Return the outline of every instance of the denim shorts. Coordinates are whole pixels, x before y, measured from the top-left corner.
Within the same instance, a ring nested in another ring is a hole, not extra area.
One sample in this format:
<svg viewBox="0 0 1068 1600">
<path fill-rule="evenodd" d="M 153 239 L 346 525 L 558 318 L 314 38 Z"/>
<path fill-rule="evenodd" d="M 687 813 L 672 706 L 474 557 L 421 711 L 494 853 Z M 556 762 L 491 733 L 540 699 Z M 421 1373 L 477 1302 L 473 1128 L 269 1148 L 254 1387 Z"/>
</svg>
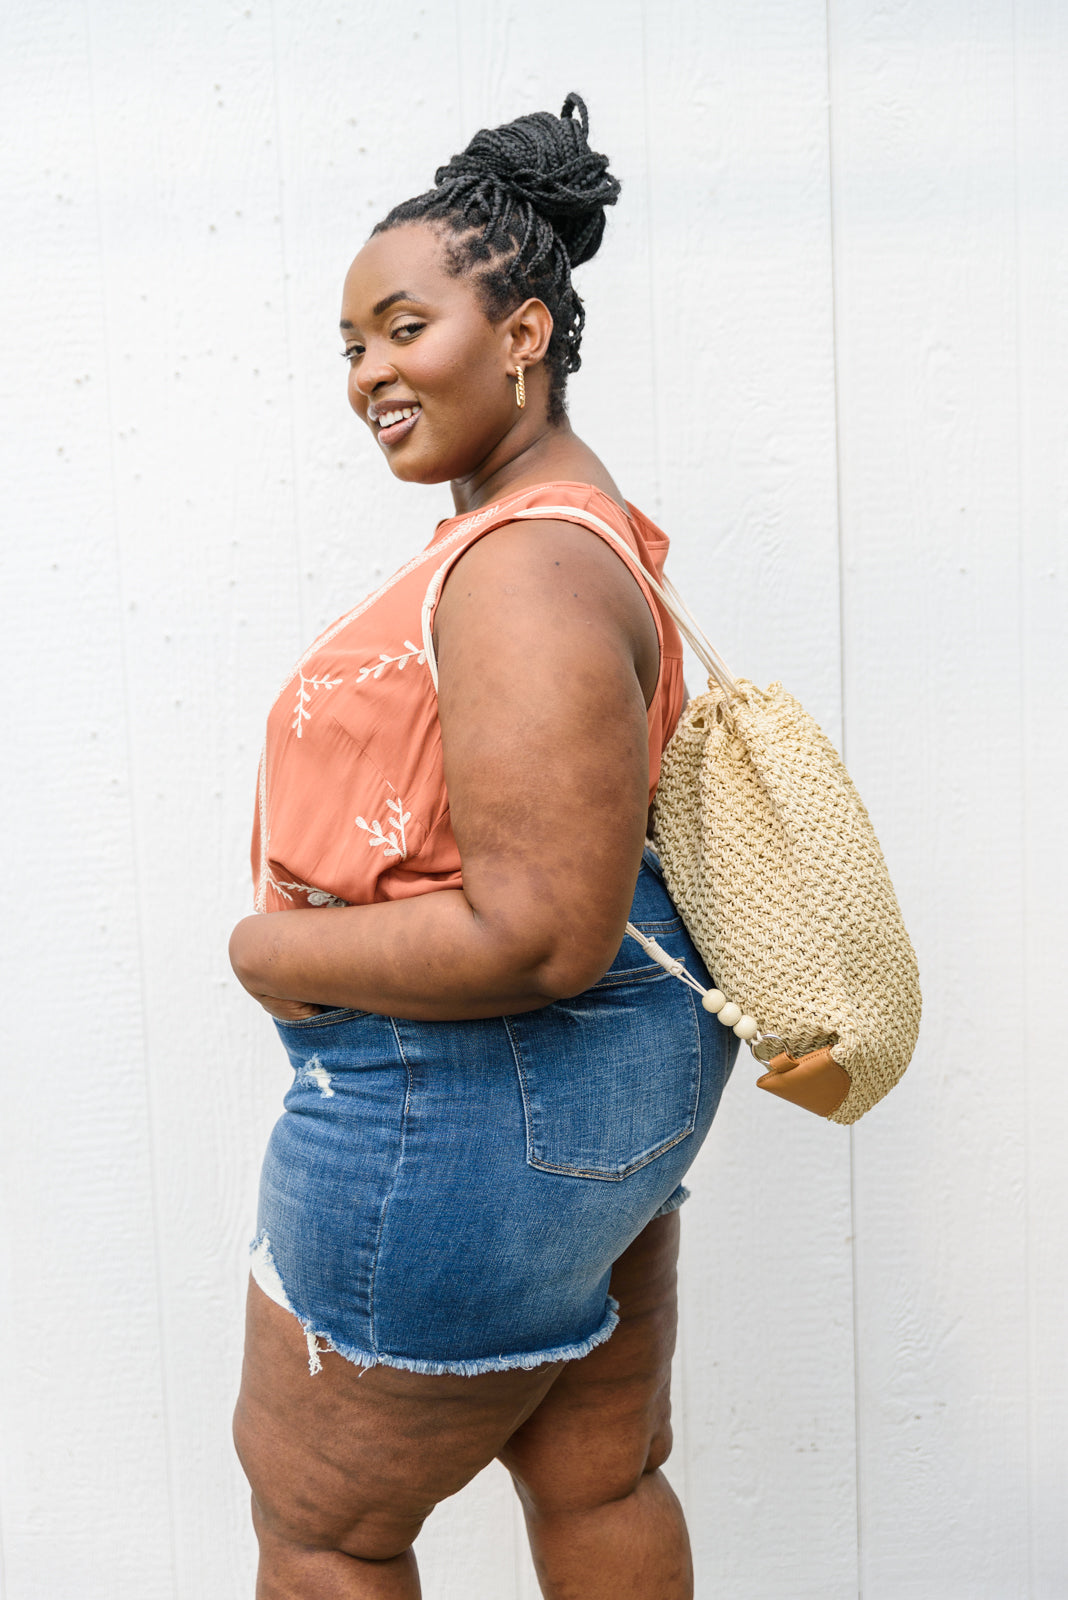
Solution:
<svg viewBox="0 0 1068 1600">
<path fill-rule="evenodd" d="M 410 1021 L 344 1008 L 277 1025 L 295 1074 L 263 1163 L 252 1271 L 262 1289 L 301 1320 L 315 1373 L 323 1346 L 364 1367 L 383 1364 L 424 1373 L 472 1374 L 578 1358 L 611 1336 L 618 1314 L 608 1291 L 612 1264 L 652 1218 L 677 1208 L 687 1196 L 681 1182 L 711 1125 L 738 1044 L 685 985 L 666 973 L 628 935 L 606 976 L 580 996 L 517 1015 L 453 1022 Z M 711 982 L 668 895 L 652 852 L 645 852 L 630 918 L 705 983 Z"/>
</svg>

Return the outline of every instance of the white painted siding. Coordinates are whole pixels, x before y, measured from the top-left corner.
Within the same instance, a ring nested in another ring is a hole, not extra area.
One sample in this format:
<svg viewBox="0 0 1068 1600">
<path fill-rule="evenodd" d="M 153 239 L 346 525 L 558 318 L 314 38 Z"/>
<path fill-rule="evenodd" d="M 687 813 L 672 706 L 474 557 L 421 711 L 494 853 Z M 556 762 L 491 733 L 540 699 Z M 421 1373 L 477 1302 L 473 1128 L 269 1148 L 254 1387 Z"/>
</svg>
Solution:
<svg viewBox="0 0 1068 1600">
<path fill-rule="evenodd" d="M 624 188 L 602 255 L 579 276 L 590 319 L 571 414 L 631 495 L 674 535 L 673 573 L 730 661 L 755 678 L 783 677 L 843 745 L 880 833 L 921 958 L 927 1011 L 914 1069 L 887 1103 L 849 1134 L 754 1093 L 743 1063 L 691 1180 L 672 1475 L 691 1517 L 701 1600 L 1061 1600 L 1068 1595 L 1067 1086 L 1053 1029 L 1065 960 L 1065 547 L 1068 528 L 1068 10 L 1057 0 L 713 0 L 458 1 L 390 14 L 361 0 L 40 0 L 0 13 L 0 263 L 5 683 L 3 1099 L 0 1103 L 0 1600 L 227 1600 L 251 1592 L 254 1554 L 228 1434 L 259 1156 L 289 1072 L 268 1026 L 228 976 L 226 935 L 248 904 L 247 838 L 263 714 L 299 643 L 423 543 L 448 496 L 394 483 L 347 413 L 334 325 L 341 275 L 372 222 L 482 125 L 582 92 Z M 505 1474 L 491 1470 L 433 1516 L 419 1547 L 430 1600 L 532 1600 L 537 1591 Z"/>
</svg>

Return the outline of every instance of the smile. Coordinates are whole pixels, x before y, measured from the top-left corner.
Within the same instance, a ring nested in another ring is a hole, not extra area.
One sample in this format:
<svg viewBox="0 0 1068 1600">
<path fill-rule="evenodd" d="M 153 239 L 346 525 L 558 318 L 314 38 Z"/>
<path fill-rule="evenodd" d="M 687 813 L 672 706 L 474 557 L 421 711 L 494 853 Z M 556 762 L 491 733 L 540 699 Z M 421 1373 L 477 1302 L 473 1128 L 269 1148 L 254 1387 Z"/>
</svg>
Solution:
<svg viewBox="0 0 1068 1600">
<path fill-rule="evenodd" d="M 377 437 L 380 444 L 387 447 L 397 444 L 411 432 L 421 413 L 421 407 L 417 405 L 399 407 L 389 410 L 384 410 L 373 420 L 377 428 Z"/>
</svg>

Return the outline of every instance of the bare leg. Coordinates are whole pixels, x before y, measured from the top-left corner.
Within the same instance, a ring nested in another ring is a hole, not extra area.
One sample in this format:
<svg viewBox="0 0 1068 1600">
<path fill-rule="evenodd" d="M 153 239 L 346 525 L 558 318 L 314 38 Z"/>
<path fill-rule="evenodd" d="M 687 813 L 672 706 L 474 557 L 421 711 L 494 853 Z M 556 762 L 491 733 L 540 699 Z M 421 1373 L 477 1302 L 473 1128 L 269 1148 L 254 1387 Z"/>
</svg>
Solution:
<svg viewBox="0 0 1068 1600">
<path fill-rule="evenodd" d="M 650 1223 L 613 1270 L 612 1291 L 620 1302 L 622 1320 L 612 1339 L 578 1362 L 469 1378 L 424 1376 L 382 1367 L 364 1372 L 334 1354 L 323 1354 L 323 1372 L 309 1378 L 305 1339 L 296 1320 L 250 1284 L 245 1368 L 234 1426 L 238 1451 L 253 1489 L 253 1515 L 261 1550 L 257 1600 L 416 1600 L 421 1592 L 411 1545 L 430 1510 L 498 1455 L 511 1471 L 523 1504 L 540 1583 L 551 1600 L 692 1600 L 693 1586 L 687 1534 L 680 1506 L 659 1468 L 670 1452 L 669 1381 L 675 1334 L 675 1273 L 679 1219 L 676 1214 Z"/>
<path fill-rule="evenodd" d="M 693 1600 L 693 1575 L 688 1536 L 680 1504 L 659 1468 L 670 1453 L 670 1366 L 676 1335 L 676 1269 L 680 1220 L 676 1213 L 650 1223 L 613 1269 L 612 1292 L 620 1302 L 621 1322 L 611 1340 L 566 1367 L 528 1420 L 519 1427 L 499 1456 L 513 1475 L 524 1510 L 535 1565 L 546 1600 Z"/>
<path fill-rule="evenodd" d="M 411 1548 L 399 1556 L 381 1561 L 372 1561 L 337 1550 L 323 1550 L 294 1543 L 263 1524 L 253 1497 L 253 1520 L 260 1543 L 260 1562 L 256 1592 L 257 1600 L 331 1600 L 349 1600 L 350 1596 L 366 1600 L 420 1600 L 421 1590 L 414 1552 Z"/>
<path fill-rule="evenodd" d="M 334 1353 L 323 1353 L 321 1373 L 309 1377 L 305 1337 L 296 1318 L 270 1301 L 253 1282 L 249 1288 L 245 1366 L 235 1418 L 235 1443 L 253 1492 L 253 1517 L 261 1551 L 256 1600 L 416 1600 L 421 1592 L 411 1544 L 435 1503 L 457 1491 L 494 1457 L 541 1400 L 561 1370 L 560 1364 L 470 1377 L 431 1377 L 384 1367 L 361 1370 Z"/>
</svg>

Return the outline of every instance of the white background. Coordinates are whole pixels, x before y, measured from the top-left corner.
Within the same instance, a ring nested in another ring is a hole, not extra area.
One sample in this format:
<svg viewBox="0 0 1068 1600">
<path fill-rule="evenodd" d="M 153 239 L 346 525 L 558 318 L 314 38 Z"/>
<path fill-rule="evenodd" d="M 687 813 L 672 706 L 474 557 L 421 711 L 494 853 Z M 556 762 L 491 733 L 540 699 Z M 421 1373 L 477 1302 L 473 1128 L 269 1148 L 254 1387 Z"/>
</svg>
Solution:
<svg viewBox="0 0 1068 1600">
<path fill-rule="evenodd" d="M 247 843 L 263 715 L 300 645 L 426 541 L 448 493 L 395 485 L 345 405 L 336 326 L 340 279 L 371 224 L 484 124 L 586 95 L 593 134 L 625 186 L 601 256 L 578 276 L 590 318 L 572 416 L 634 499 L 674 537 L 673 574 L 735 671 L 785 680 L 843 746 L 880 834 L 922 965 L 926 1015 L 914 1067 L 892 1097 L 850 1133 L 756 1093 L 743 1062 L 690 1181 L 673 1477 L 691 1517 L 701 1600 L 1051 1600 L 1068 1595 L 1068 1363 L 1065 1353 L 1068 1078 L 1059 1018 L 1065 948 L 1065 535 L 1068 518 L 1068 7 L 1058 0 L 471 0 L 417 7 L 334 0 L 37 0 L 0 16 L 4 781 L 0 1537 L 3 1600 L 231 1600 L 252 1590 L 244 1488 L 228 1442 L 258 1161 L 289 1073 L 270 1027 L 228 975 L 226 934 L 249 905 Z M 536 1590 L 505 1476 L 494 1468 L 432 1518 L 419 1548 L 431 1600 L 530 1600 Z"/>
</svg>

